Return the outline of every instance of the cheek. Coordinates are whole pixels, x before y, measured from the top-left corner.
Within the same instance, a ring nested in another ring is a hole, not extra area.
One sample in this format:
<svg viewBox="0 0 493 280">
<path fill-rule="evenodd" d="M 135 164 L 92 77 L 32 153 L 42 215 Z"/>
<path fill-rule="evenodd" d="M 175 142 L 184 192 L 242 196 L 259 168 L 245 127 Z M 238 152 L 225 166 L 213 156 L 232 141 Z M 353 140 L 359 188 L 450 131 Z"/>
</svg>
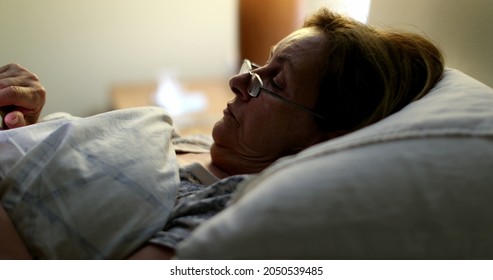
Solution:
<svg viewBox="0 0 493 280">
<path fill-rule="evenodd" d="M 259 154 L 264 152 L 263 148 L 266 140 L 272 133 L 273 123 L 269 119 L 269 111 L 264 104 L 251 102 L 241 107 L 241 110 L 237 108 L 235 112 L 238 121 L 230 116 L 225 116 L 215 124 L 212 134 L 215 143 L 225 148 L 235 151 L 240 154 Z"/>
<path fill-rule="evenodd" d="M 239 115 L 239 124 L 231 118 L 225 117 L 216 124 L 213 131 L 213 136 L 215 143 L 235 153 L 251 157 L 257 157 L 273 159 L 296 152 L 305 147 L 309 141 L 313 140 L 313 132 L 314 122 L 311 117 L 304 112 L 288 106 L 276 100 L 262 100 L 259 98 L 257 103 L 251 102 L 245 105 Z"/>
<path fill-rule="evenodd" d="M 239 139 L 241 146 L 253 152 L 262 153 L 270 147 L 269 141 L 275 133 L 274 128 L 278 125 L 276 119 L 280 114 L 271 106 L 267 106 L 267 104 L 259 104 L 259 106 L 251 106 L 243 116 L 239 130 Z"/>
<path fill-rule="evenodd" d="M 275 118 L 271 117 L 260 120 L 256 120 L 252 121 L 250 125 L 245 124 L 242 128 L 240 135 L 240 141 L 242 141 L 245 147 L 249 147 L 252 151 L 254 150 L 258 152 L 267 153 L 275 147 L 275 145 L 278 141 L 278 138 L 281 133 L 280 132 L 285 130 L 285 123 L 279 123 Z"/>
<path fill-rule="evenodd" d="M 240 154 L 251 156 L 264 156 L 271 155 L 274 151 L 279 142 L 281 131 L 287 130 L 286 116 L 288 116 L 287 109 L 283 104 L 279 104 L 277 100 L 272 100 L 267 97 L 259 96 L 259 98 L 253 99 L 237 107 L 235 114 L 238 118 L 238 122 L 232 122 L 231 119 L 224 118 L 217 123 L 213 131 L 213 136 L 216 143 L 221 145 L 226 146 Z"/>
<path fill-rule="evenodd" d="M 240 140 L 244 146 L 260 154 L 275 156 L 284 155 L 300 144 L 303 134 L 307 132 L 307 122 L 308 118 L 304 115 L 304 112 L 299 112 L 295 109 L 286 106 L 286 104 L 280 103 L 271 106 L 265 111 L 265 115 L 258 112 L 257 116 L 245 120 L 241 129 Z M 276 102 L 277 100 L 272 101 Z"/>
</svg>

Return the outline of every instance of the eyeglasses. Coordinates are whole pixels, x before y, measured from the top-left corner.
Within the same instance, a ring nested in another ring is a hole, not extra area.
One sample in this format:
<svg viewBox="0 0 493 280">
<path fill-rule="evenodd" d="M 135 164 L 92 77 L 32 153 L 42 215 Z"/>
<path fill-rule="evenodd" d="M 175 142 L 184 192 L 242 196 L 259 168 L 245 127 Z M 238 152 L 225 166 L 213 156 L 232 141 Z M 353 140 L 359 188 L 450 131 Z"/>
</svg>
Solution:
<svg viewBox="0 0 493 280">
<path fill-rule="evenodd" d="M 263 82 L 260 76 L 256 73 L 252 72 L 254 69 L 259 68 L 259 66 L 251 62 L 247 59 L 245 59 L 240 69 L 239 75 L 249 73 L 251 77 L 247 90 L 250 96 L 254 98 L 258 97 L 261 90 L 263 90 L 272 96 L 282 101 L 306 112 L 316 117 L 322 119 L 326 119 L 323 116 L 302 105 L 296 103 L 269 90 L 263 86 Z"/>
</svg>

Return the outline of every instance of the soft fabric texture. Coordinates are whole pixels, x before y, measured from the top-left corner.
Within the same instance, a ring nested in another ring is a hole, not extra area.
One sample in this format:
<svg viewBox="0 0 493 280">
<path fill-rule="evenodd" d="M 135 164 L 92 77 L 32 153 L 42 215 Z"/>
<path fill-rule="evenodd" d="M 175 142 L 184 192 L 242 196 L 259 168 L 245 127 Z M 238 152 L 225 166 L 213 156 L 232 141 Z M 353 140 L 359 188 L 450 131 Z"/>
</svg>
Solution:
<svg viewBox="0 0 493 280">
<path fill-rule="evenodd" d="M 177 200 L 168 220 L 164 228 L 149 240 L 149 243 L 156 244 L 170 248 L 175 249 L 177 245 L 184 240 L 199 226 L 226 208 L 238 186 L 242 181 L 249 177 L 248 175 L 240 175 L 230 176 L 208 185 L 197 174 L 186 168 L 180 168 L 180 187 L 178 190 Z M 205 178 L 207 182 L 210 178 Z"/>
<path fill-rule="evenodd" d="M 171 139 L 173 132 L 170 118 L 162 109 L 150 107 L 115 111 L 86 118 L 58 116 L 52 120 L 26 127 L 0 132 L 0 192 L 1 204 L 6 209 L 33 257 L 47 259 L 119 259 L 127 256 L 143 244 L 164 226 L 174 204 L 179 181 L 177 163 Z"/>
<path fill-rule="evenodd" d="M 369 127 L 310 148 L 293 157 L 282 159 L 255 178 L 241 185 L 234 204 L 201 226 L 177 248 L 177 257 L 184 259 L 424 259 L 470 259 L 493 258 L 493 140 L 493 90 L 458 70 L 446 69 L 443 78 L 429 94 L 393 115 Z"/>
</svg>

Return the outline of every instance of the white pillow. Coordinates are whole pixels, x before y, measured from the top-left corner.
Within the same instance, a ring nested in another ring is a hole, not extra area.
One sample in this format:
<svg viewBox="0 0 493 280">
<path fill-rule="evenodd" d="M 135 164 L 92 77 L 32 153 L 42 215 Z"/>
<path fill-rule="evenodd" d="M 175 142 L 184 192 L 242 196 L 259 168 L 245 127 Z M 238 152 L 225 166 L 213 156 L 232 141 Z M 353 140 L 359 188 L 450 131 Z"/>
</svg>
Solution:
<svg viewBox="0 0 493 280">
<path fill-rule="evenodd" d="M 198 228 L 177 250 L 177 258 L 206 259 L 438 259 L 493 258 L 493 145 L 493 90 L 470 77 L 454 69 L 446 69 L 443 78 L 428 95 L 378 123 L 346 136 L 314 146 L 293 157 L 282 159 L 257 177 L 241 186 L 236 202 L 224 211 Z"/>
</svg>

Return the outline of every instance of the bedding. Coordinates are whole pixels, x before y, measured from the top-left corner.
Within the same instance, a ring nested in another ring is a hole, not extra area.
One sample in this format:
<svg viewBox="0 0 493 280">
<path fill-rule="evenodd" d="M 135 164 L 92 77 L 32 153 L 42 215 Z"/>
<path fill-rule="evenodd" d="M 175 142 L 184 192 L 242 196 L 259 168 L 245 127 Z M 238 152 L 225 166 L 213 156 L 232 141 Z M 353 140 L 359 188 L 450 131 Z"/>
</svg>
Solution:
<svg viewBox="0 0 493 280">
<path fill-rule="evenodd" d="M 493 202 L 493 89 L 455 69 L 446 69 L 442 79 L 426 96 L 380 122 L 345 136 L 312 147 L 294 156 L 283 158 L 254 178 L 241 184 L 232 205 L 196 229 L 177 249 L 177 258 L 183 259 L 493 259 Z"/>
<path fill-rule="evenodd" d="M 162 109 L 151 107 L 114 111 L 86 118 L 60 117 L 31 126 L 0 132 L 0 199 L 33 257 L 41 259 L 122 259 L 138 248 L 163 227 L 174 204 L 179 180 L 175 153 L 170 140 L 173 134 L 172 120 Z"/>
</svg>

